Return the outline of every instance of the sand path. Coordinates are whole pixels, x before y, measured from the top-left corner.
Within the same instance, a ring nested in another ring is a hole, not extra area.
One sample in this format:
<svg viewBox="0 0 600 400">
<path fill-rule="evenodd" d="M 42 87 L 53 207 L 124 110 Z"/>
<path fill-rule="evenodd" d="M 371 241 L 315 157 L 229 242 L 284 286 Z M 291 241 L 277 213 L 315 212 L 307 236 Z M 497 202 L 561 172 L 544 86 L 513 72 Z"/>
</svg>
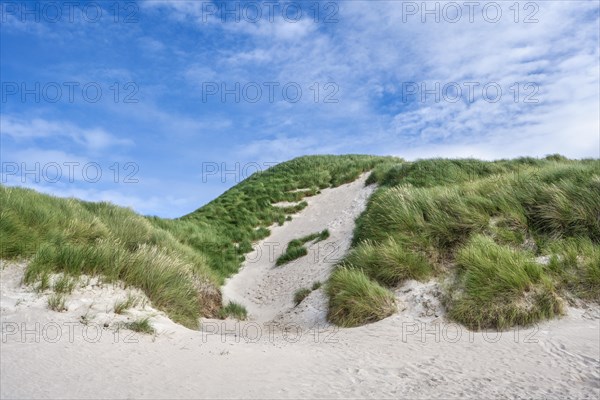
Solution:
<svg viewBox="0 0 600 400">
<path fill-rule="evenodd" d="M 364 211 L 368 198 L 376 187 L 364 185 L 368 174 L 364 174 L 354 182 L 334 188 L 325 189 L 318 195 L 303 199 L 308 203 L 308 207 L 293 216 L 292 221 L 286 222 L 281 226 L 271 226 L 271 235 L 254 245 L 254 251 L 247 255 L 240 272 L 227 281 L 223 288 L 224 299 L 238 302 L 244 305 L 248 311 L 250 320 L 264 322 L 271 321 L 297 323 L 307 327 L 326 324 L 326 303 L 323 289 L 315 290 L 300 304 L 296 307 L 293 301 L 293 295 L 298 289 L 309 288 L 316 282 L 326 282 L 333 266 L 349 249 L 356 218 Z M 286 264 L 277 267 L 274 262 L 284 251 L 291 240 L 328 229 L 331 237 L 323 241 L 307 243 L 308 255 Z"/>
</svg>

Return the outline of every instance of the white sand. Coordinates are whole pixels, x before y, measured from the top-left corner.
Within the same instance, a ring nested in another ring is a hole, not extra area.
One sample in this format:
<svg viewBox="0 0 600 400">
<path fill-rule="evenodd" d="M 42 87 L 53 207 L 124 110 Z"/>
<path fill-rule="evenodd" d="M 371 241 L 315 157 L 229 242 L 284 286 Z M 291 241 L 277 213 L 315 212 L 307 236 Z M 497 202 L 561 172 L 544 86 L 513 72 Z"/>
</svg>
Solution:
<svg viewBox="0 0 600 400">
<path fill-rule="evenodd" d="M 439 284 L 408 282 L 395 291 L 400 301 L 399 313 L 378 323 L 351 329 L 339 329 L 325 324 L 326 300 L 321 290 L 315 291 L 296 308 L 292 301 L 293 291 L 300 287 L 310 287 L 315 280 L 325 281 L 333 260 L 309 256 L 283 267 L 274 267 L 267 254 L 247 263 L 241 272 L 228 282 L 224 289 L 225 297 L 244 303 L 253 317 L 247 322 L 203 320 L 203 332 L 192 331 L 173 323 L 161 313 L 147 306 L 132 310 L 130 319 L 148 315 L 159 332 L 155 335 L 141 335 L 114 328 L 129 316 L 116 316 L 111 310 L 116 298 L 124 298 L 127 292 L 117 286 L 89 284 L 76 290 L 68 299 L 68 311 L 60 313 L 46 310 L 47 294 L 39 295 L 20 284 L 25 264 L 6 264 L 0 273 L 2 339 L 0 343 L 0 398 L 412 398 L 600 398 L 600 314 L 597 309 L 569 309 L 568 317 L 543 323 L 533 328 L 496 333 L 474 333 L 444 320 L 443 308 L 437 299 Z M 358 181 L 307 199 L 309 206 L 282 227 L 273 227 L 271 236 L 260 243 L 281 242 L 280 253 L 290 239 L 328 228 L 332 236 L 323 243 L 336 243 L 340 257 L 348 247 L 353 227 L 353 218 L 360 213 L 371 190 Z M 78 322 L 85 313 L 90 318 L 87 326 Z"/>
</svg>

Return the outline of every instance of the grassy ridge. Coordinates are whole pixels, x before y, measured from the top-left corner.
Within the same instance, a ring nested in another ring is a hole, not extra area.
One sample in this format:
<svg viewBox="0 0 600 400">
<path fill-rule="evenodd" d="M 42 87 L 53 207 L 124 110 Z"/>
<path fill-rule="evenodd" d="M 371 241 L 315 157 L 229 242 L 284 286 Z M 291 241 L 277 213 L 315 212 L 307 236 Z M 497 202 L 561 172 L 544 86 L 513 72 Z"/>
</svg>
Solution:
<svg viewBox="0 0 600 400">
<path fill-rule="evenodd" d="M 155 227 L 146 219 L 130 210 L 105 203 L 91 203 L 70 199 L 62 199 L 42 194 L 27 189 L 0 187 L 0 198 L 2 205 L 0 216 L 0 231 L 1 235 L 0 254 L 1 259 L 22 258 L 31 259 L 25 275 L 25 283 L 47 282 L 49 274 L 62 271 L 75 278 L 82 274 L 101 275 L 106 282 L 121 280 L 127 284 L 142 289 L 157 308 L 163 310 L 174 320 L 188 327 L 197 328 L 199 315 L 214 315 L 220 304 L 220 295 L 217 285 L 218 281 L 209 267 L 207 256 L 179 242 L 167 231 Z"/>
<path fill-rule="evenodd" d="M 224 279 L 237 271 L 245 253 L 251 250 L 251 242 L 269 235 L 268 226 L 275 222 L 283 223 L 286 217 L 306 206 L 305 202 L 286 209 L 274 207 L 272 203 L 283 201 L 301 201 L 303 197 L 313 195 L 321 188 L 352 181 L 361 173 L 383 162 L 391 162 L 392 158 L 364 156 L 310 156 L 296 159 L 253 175 L 206 206 L 187 216 L 173 220 L 140 216 L 131 210 L 104 203 L 93 203 L 44 195 L 31 190 L 0 186 L 0 259 L 26 258 L 31 260 L 25 278 L 27 282 L 39 286 L 48 285 L 50 273 L 64 272 L 75 278 L 82 274 L 101 275 L 107 282 L 119 280 L 143 290 L 156 308 L 163 310 L 175 321 L 192 328 L 198 328 L 198 316 L 215 316 L 229 314 L 231 306 L 220 313 L 221 299 L 218 287 Z M 54 306 L 60 308 L 65 296 L 56 299 Z"/>
<path fill-rule="evenodd" d="M 384 162 L 402 161 L 396 158 L 359 155 L 348 155 L 344 156 L 304 156 L 272 167 L 264 171 L 256 173 L 201 208 L 181 218 L 181 220 L 191 222 L 195 225 L 209 225 L 225 240 L 220 243 L 231 252 L 233 247 L 240 255 L 249 252 L 253 242 L 269 235 L 267 227 L 275 223 L 283 224 L 288 214 L 300 211 L 307 204 L 301 201 L 304 197 L 314 195 L 322 188 L 333 187 L 353 181 L 361 174 Z M 221 274 L 226 277 L 232 272 L 236 271 L 240 261 L 226 259 L 226 270 Z M 298 206 L 283 208 L 271 205 L 278 202 L 301 202 Z M 309 189 L 300 191 L 296 189 Z"/>
<path fill-rule="evenodd" d="M 403 160 L 393 157 L 383 157 L 363 155 L 347 155 L 341 156 L 324 155 L 300 157 L 274 166 L 266 170 L 252 175 L 227 191 L 211 202 L 195 211 L 176 220 L 168 220 L 157 218 L 148 219 L 153 225 L 169 232 L 181 243 L 206 256 L 209 267 L 214 271 L 221 283 L 230 275 L 237 272 L 245 254 L 251 251 L 253 242 L 269 236 L 270 232 L 268 227 L 275 223 L 283 224 L 289 215 L 301 211 L 307 204 L 302 198 L 314 195 L 322 188 L 338 186 L 355 180 L 360 174 L 370 170 L 382 163 L 399 162 Z M 296 205 L 287 207 L 278 207 L 272 205 L 279 202 L 300 202 Z"/>
<path fill-rule="evenodd" d="M 572 295 L 597 300 L 600 287 L 599 245 L 600 241 L 600 164 L 597 160 L 569 161 L 557 155 L 542 160 L 527 158 L 489 162 L 473 160 L 427 160 L 403 164 L 385 163 L 378 166 L 368 180 L 383 184 L 371 199 L 366 211 L 357 222 L 352 251 L 342 263 L 344 267 L 359 270 L 374 282 L 392 287 L 408 279 L 424 279 L 433 274 L 442 276 L 455 275 L 454 283 L 448 291 L 446 304 L 451 318 L 475 329 L 490 327 L 501 328 L 516 324 L 526 324 L 561 313 L 561 299 Z M 550 256 L 549 266 L 535 263 L 535 257 Z M 337 301 L 337 291 L 330 291 L 330 305 Z M 347 321 L 334 315 L 332 321 L 344 325 Z"/>
</svg>

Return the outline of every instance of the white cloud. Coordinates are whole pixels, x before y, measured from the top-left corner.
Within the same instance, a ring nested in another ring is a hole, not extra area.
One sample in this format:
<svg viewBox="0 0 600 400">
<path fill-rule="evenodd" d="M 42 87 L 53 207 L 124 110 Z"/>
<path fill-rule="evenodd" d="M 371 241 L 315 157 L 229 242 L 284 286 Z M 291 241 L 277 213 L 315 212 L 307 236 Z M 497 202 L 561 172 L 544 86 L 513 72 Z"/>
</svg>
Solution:
<svg viewBox="0 0 600 400">
<path fill-rule="evenodd" d="M 87 150 L 94 152 L 111 148 L 117 146 L 128 146 L 134 143 L 129 139 L 121 139 L 107 132 L 103 129 L 98 127 L 88 128 L 83 128 L 66 121 L 54 121 L 38 118 L 28 119 L 2 114 L 0 120 L 3 135 L 9 136 L 16 140 L 36 139 L 45 138 L 55 139 L 60 138 L 66 138 L 83 147 Z"/>
</svg>

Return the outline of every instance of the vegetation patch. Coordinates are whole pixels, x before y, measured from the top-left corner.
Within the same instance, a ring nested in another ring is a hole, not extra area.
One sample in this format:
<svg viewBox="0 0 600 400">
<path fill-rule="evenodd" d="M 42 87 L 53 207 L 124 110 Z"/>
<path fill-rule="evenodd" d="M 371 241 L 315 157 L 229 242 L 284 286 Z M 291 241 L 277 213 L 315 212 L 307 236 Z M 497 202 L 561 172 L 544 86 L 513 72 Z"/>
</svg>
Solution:
<svg viewBox="0 0 600 400">
<path fill-rule="evenodd" d="M 589 300 L 600 302 L 600 246 L 585 238 L 569 238 L 569 239 L 549 241 L 542 249 L 542 253 L 549 254 L 549 259 L 548 268 L 560 289 L 585 300 Z"/>
<path fill-rule="evenodd" d="M 149 317 L 145 317 L 129 322 L 123 323 L 123 328 L 131 330 L 140 333 L 153 334 L 157 331 L 152 326 L 150 322 Z"/>
<path fill-rule="evenodd" d="M 219 313 L 220 318 L 224 319 L 230 317 L 240 320 L 245 320 L 247 317 L 247 312 L 246 308 L 242 305 L 236 302 L 229 302 L 226 306 L 221 309 Z"/>
<path fill-rule="evenodd" d="M 331 235 L 327 229 L 321 232 L 308 235 L 298 239 L 295 239 L 289 242 L 284 253 L 276 260 L 276 265 L 280 266 L 294 260 L 302 257 L 308 254 L 308 250 L 303 246 L 307 243 L 313 241 L 316 243 L 323 240 L 325 240 Z"/>
<path fill-rule="evenodd" d="M 297 290 L 294 294 L 294 300 L 295 306 L 299 305 L 312 291 L 311 289 L 306 288 L 302 288 Z"/>
<path fill-rule="evenodd" d="M 319 289 L 322 285 L 323 284 L 319 281 L 313 283 L 312 287 L 310 289 L 306 288 L 302 288 L 297 290 L 294 294 L 294 300 L 295 306 L 299 305 L 311 292 Z"/>
<path fill-rule="evenodd" d="M 349 268 L 361 269 L 368 277 L 375 280 L 381 284 L 391 286 L 399 284 L 408 279 L 424 280 L 433 274 L 433 267 L 424 256 L 405 247 L 393 238 L 389 238 L 383 243 L 379 244 L 375 244 L 369 241 L 364 241 L 350 251 L 348 255 L 341 264 Z"/>
<path fill-rule="evenodd" d="M 326 288 L 329 299 L 328 319 L 339 326 L 350 327 L 362 325 L 380 320 L 389 316 L 396 311 L 395 297 L 392 293 L 371 279 L 359 269 L 351 269 L 342 267 L 335 270 L 330 278 Z"/>
<path fill-rule="evenodd" d="M 308 206 L 308 203 L 305 201 L 303 201 L 298 204 L 293 206 L 281 207 L 281 210 L 286 214 L 291 214 L 296 213 L 302 210 Z"/>
<path fill-rule="evenodd" d="M 45 291 L 50 288 L 50 273 L 46 272 L 42 272 L 44 273 L 41 273 L 37 282 L 34 286 L 36 292 L 41 293 Z"/>
<path fill-rule="evenodd" d="M 473 329 L 495 328 L 502 329 L 516 325 L 526 325 L 561 314 L 562 304 L 556 293 L 553 283 L 546 275 L 543 266 L 535 262 L 531 254 L 503 245 L 499 245 L 489 238 L 481 235 L 476 235 L 457 254 L 458 280 L 447 304 L 449 317 Z"/>
<path fill-rule="evenodd" d="M 55 293 L 51 295 L 50 295 L 47 301 L 47 305 L 49 309 L 54 311 L 61 312 L 65 311 L 67 310 L 66 303 L 66 299 L 63 293 Z"/>
<path fill-rule="evenodd" d="M 75 286 L 76 282 L 75 280 L 67 275 L 63 274 L 55 281 L 53 285 L 53 289 L 55 293 L 61 293 L 70 294 L 73 290 Z"/>
<path fill-rule="evenodd" d="M 139 300 L 137 297 L 130 293 L 128 293 L 127 298 L 123 300 L 115 302 L 114 307 L 114 312 L 117 314 L 121 314 L 125 313 L 128 309 L 135 307 L 139 302 Z"/>
</svg>

